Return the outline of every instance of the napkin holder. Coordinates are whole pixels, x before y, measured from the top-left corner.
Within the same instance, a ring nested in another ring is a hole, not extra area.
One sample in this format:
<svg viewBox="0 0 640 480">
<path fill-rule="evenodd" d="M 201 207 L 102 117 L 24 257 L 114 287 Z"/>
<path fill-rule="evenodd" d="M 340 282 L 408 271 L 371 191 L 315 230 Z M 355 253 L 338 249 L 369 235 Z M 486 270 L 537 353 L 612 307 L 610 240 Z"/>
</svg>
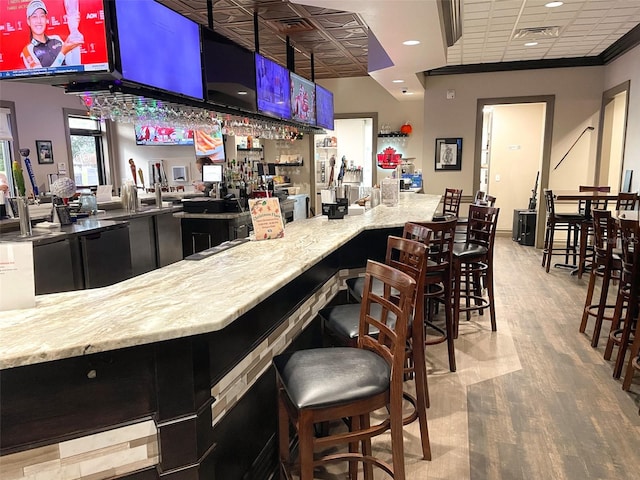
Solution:
<svg viewBox="0 0 640 480">
<path fill-rule="evenodd" d="M 322 203 L 322 214 L 328 216 L 328 219 L 342 219 L 348 212 L 348 203 L 347 199 L 337 199 L 336 203 Z"/>
</svg>

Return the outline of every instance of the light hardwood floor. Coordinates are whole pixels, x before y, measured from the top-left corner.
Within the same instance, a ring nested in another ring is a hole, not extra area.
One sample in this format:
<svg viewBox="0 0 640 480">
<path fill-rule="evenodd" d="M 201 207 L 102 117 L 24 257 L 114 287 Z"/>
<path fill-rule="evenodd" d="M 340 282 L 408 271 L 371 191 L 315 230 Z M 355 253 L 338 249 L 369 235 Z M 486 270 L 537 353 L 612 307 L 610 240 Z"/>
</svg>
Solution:
<svg viewBox="0 0 640 480">
<path fill-rule="evenodd" d="M 531 247 L 521 246 L 506 237 L 498 237 L 495 249 L 496 308 L 498 331 L 491 333 L 488 316 L 473 316 L 471 322 L 461 321 L 460 337 L 456 342 L 457 372 L 449 373 L 445 343 L 428 348 L 430 406 L 428 413 L 433 460 L 421 460 L 417 422 L 405 427 L 405 460 L 408 479 L 504 480 L 533 479 L 600 479 L 623 480 L 640 478 L 640 417 L 637 412 L 640 401 L 640 378 L 636 378 L 630 392 L 621 391 L 621 381 L 612 378 L 612 362 L 604 361 L 603 356 L 609 325 L 606 321 L 599 347 L 593 350 L 589 343 L 594 321 L 589 322 L 586 335 L 578 332 L 588 279 L 586 274 L 580 281 L 565 269 L 554 268 L 547 274 L 541 266 L 541 251 Z M 375 451 L 383 457 L 388 457 L 388 438 L 381 436 L 374 444 Z M 345 478 L 341 473 L 318 472 L 318 478 L 329 479 Z M 376 479 L 388 478 L 376 472 Z"/>
</svg>

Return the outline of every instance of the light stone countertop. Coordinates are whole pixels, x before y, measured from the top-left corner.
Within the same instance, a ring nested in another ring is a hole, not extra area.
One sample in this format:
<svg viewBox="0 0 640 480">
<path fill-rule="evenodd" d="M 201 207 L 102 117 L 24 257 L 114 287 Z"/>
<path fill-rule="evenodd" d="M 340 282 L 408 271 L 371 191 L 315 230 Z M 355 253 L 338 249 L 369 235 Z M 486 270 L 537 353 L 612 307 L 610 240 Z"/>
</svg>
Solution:
<svg viewBox="0 0 640 480">
<path fill-rule="evenodd" d="M 286 224 L 284 239 L 247 242 L 199 261 L 184 260 L 107 287 L 36 296 L 36 308 L 0 312 L 0 369 L 4 369 L 178 338 L 220 330 L 364 230 L 402 226 L 407 221 L 430 221 L 442 196 L 401 193 L 399 206 L 393 207 L 379 206 L 362 214 L 329 221 L 325 215 Z"/>
</svg>

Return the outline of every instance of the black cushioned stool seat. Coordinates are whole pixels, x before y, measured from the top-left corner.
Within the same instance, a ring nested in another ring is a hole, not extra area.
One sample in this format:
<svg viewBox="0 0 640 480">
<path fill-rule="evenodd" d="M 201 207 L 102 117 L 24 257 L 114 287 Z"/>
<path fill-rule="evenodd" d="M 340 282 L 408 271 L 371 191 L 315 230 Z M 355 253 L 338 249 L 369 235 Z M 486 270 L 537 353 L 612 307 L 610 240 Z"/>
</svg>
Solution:
<svg viewBox="0 0 640 480">
<path fill-rule="evenodd" d="M 280 376 L 291 400 L 297 408 L 313 408 L 331 406 L 348 403 L 382 393 L 389 388 L 390 367 L 382 357 L 368 350 L 348 347 L 303 350 L 280 356 L 274 358 L 274 365 Z"/>
</svg>

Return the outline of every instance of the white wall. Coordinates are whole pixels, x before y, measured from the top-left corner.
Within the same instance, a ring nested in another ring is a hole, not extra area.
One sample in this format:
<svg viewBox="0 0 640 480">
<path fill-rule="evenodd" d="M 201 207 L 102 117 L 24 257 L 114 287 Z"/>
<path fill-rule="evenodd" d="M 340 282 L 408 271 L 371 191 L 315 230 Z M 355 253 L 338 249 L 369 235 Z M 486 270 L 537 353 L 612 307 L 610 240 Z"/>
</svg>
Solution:
<svg viewBox="0 0 640 480">
<path fill-rule="evenodd" d="M 532 103 L 528 104 L 498 105 L 493 108 L 488 193 L 497 198 L 496 206 L 501 208 L 498 224 L 498 230 L 508 230 L 512 228 L 512 213 L 514 209 L 527 209 L 536 176 L 541 164 L 545 104 Z"/>
<path fill-rule="evenodd" d="M 424 106 L 424 156 L 427 162 L 424 168 L 426 193 L 442 193 L 446 187 L 462 188 L 466 195 L 473 195 L 474 152 L 476 123 L 476 111 L 478 99 L 547 95 L 555 95 L 555 109 L 552 136 L 551 165 L 552 169 L 572 145 L 587 125 L 597 127 L 603 87 L 604 67 L 583 67 L 439 76 L 427 77 Z M 588 133 L 580 141 L 558 169 L 551 172 L 549 187 L 557 189 L 573 189 L 594 176 L 597 139 L 595 133 Z M 462 171 L 435 172 L 433 165 L 435 139 L 441 137 L 463 137 Z M 455 90 L 455 98 L 450 100 L 446 98 L 447 90 Z"/>
<path fill-rule="evenodd" d="M 66 164 L 68 170 L 71 164 L 65 131 L 63 108 L 86 110 L 80 98 L 74 95 L 67 95 L 62 88 L 44 85 L 12 81 L 0 81 L 0 100 L 15 102 L 15 114 L 18 132 L 17 138 L 18 148 L 27 148 L 31 150 L 30 158 L 38 186 L 43 192 L 48 188 L 47 175 L 58 171 L 57 164 L 61 162 Z M 52 140 L 54 164 L 37 164 L 35 140 Z"/>
<path fill-rule="evenodd" d="M 629 92 L 627 119 L 627 127 L 624 150 L 624 163 L 623 170 L 628 169 L 634 170 L 632 182 L 632 191 L 640 190 L 640 93 L 639 89 L 640 81 L 640 45 L 608 65 L 605 70 L 603 92 L 629 80 L 631 84 Z"/>
</svg>

